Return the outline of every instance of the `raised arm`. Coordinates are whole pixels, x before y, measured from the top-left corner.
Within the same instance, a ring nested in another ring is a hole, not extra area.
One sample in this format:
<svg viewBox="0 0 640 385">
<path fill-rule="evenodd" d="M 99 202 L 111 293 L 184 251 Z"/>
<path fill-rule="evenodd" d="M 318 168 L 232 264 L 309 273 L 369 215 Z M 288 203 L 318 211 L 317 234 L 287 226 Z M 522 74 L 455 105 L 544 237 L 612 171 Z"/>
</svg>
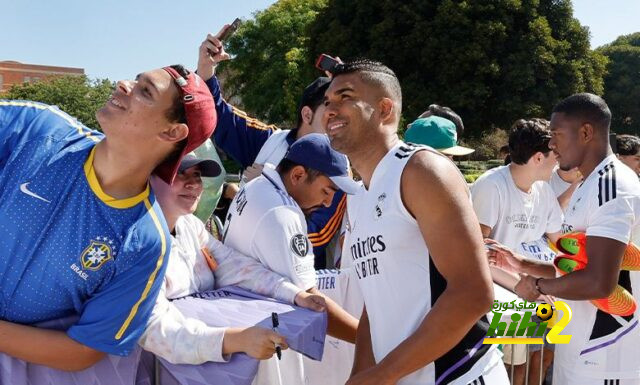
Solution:
<svg viewBox="0 0 640 385">
<path fill-rule="evenodd" d="M 258 153 L 268 138 L 278 128 L 273 125 L 268 125 L 248 116 L 245 112 L 238 109 L 226 102 L 222 97 L 219 81 L 214 74 L 215 69 L 219 62 L 229 59 L 229 55 L 225 52 L 221 42 L 217 37 L 222 30 L 216 35 L 208 35 L 199 48 L 198 68 L 197 72 L 206 82 L 213 96 L 216 108 L 218 120 L 213 139 L 217 146 L 235 160 L 241 164 L 243 169 L 253 164 Z"/>
</svg>

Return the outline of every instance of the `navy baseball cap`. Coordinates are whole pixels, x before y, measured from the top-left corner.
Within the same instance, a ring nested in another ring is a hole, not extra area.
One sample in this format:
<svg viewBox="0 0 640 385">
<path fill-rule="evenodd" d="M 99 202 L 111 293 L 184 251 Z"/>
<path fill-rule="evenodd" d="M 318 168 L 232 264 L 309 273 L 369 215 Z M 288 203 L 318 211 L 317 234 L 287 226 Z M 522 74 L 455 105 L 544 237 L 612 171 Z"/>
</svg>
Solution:
<svg viewBox="0 0 640 385">
<path fill-rule="evenodd" d="M 220 175 L 222 170 L 220 165 L 216 161 L 212 159 L 208 159 L 198 158 L 194 152 L 191 152 L 184 156 L 180 163 L 178 170 L 182 172 L 189 168 L 193 167 L 197 165 L 203 177 L 215 177 Z"/>
<path fill-rule="evenodd" d="M 348 194 L 354 194 L 359 190 L 359 186 L 349 174 L 349 164 L 346 156 L 334 150 L 331 146 L 328 137 L 323 134 L 313 133 L 304 136 L 294 142 L 290 147 L 284 158 L 289 160 L 295 163 L 320 172 L 327 176 L 339 189 Z"/>
</svg>

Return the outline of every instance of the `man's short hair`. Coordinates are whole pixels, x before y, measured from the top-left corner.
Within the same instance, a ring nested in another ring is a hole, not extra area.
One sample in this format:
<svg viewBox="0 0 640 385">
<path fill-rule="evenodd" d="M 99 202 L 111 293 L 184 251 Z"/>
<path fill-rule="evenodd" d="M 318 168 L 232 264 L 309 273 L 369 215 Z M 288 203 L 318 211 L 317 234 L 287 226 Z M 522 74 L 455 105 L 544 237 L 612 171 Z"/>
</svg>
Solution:
<svg viewBox="0 0 640 385">
<path fill-rule="evenodd" d="M 166 111 L 165 115 L 170 122 L 174 122 L 186 124 L 187 123 L 186 112 L 182 98 L 179 92 L 178 92 L 170 108 Z M 177 162 L 188 142 L 188 138 L 186 138 L 177 143 L 173 150 L 163 161 L 172 163 Z M 177 71 L 181 76 L 186 77 L 191 72 L 181 65 L 171 65 L 170 67 Z"/>
<path fill-rule="evenodd" d="M 167 110 L 166 115 L 167 119 L 171 122 L 183 123 L 185 124 L 187 123 L 186 114 L 184 103 L 181 96 L 179 91 L 174 99 L 171 107 Z M 186 78 L 189 74 L 191 72 L 181 65 L 171 65 L 170 67 L 172 68 L 182 76 Z"/>
<path fill-rule="evenodd" d="M 637 155 L 640 150 L 640 138 L 634 135 L 616 135 L 616 153 L 623 156 L 632 155 Z"/>
<path fill-rule="evenodd" d="M 283 158 L 277 167 L 277 171 L 278 171 L 280 175 L 284 175 L 295 167 L 299 166 L 303 167 L 308 176 L 306 181 L 311 184 L 321 173 L 320 171 L 304 166 L 285 158 Z"/>
<path fill-rule="evenodd" d="M 354 73 L 358 72 L 363 82 L 381 89 L 396 103 L 398 107 L 397 115 L 399 118 L 402 107 L 402 93 L 399 81 L 395 73 L 385 65 L 379 62 L 365 59 L 356 60 L 340 64 L 332 71 L 334 77 L 341 75 Z"/>
<path fill-rule="evenodd" d="M 461 136 L 464 130 L 464 126 L 461 117 L 450 108 L 446 106 L 441 106 L 437 104 L 432 104 L 428 106 L 428 110 L 433 116 L 437 116 L 449 120 L 455 124 L 458 136 Z"/>
<path fill-rule="evenodd" d="M 515 122 L 512 126 L 509 136 L 508 144 L 510 160 L 514 163 L 520 165 L 526 164 L 532 156 L 538 152 L 546 154 L 551 151 L 548 145 L 551 138 L 549 127 L 549 120 L 535 118 L 530 120 L 521 119 Z"/>
<path fill-rule="evenodd" d="M 329 86 L 331 80 L 327 77 L 321 77 L 317 78 L 305 88 L 301 97 L 297 110 L 297 120 L 295 129 L 299 129 L 302 125 L 303 121 L 301 112 L 305 106 L 310 108 L 314 113 L 323 102 L 325 93 Z"/>
<path fill-rule="evenodd" d="M 585 123 L 589 123 L 603 133 L 608 133 L 611 121 L 611 112 L 605 101 L 599 96 L 589 93 L 579 93 L 570 96 L 558 103 L 553 109 L 553 113 L 563 113 L 571 117 L 580 119 Z"/>
</svg>

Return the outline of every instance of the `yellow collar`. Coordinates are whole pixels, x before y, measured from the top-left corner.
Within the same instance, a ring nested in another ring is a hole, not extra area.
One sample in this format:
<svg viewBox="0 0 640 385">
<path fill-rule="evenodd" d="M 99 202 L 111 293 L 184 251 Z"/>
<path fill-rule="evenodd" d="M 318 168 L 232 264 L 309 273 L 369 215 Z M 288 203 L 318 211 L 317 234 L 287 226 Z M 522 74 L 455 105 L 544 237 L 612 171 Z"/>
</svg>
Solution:
<svg viewBox="0 0 640 385">
<path fill-rule="evenodd" d="M 117 199 L 110 196 L 103 191 L 100 185 L 94 170 L 93 163 L 96 148 L 94 145 L 84 165 L 84 171 L 89 185 L 91 189 L 98 198 L 107 205 L 114 208 L 124 209 L 133 207 L 148 198 L 150 189 L 148 182 L 144 191 L 137 195 L 129 198 L 121 199 Z"/>
</svg>

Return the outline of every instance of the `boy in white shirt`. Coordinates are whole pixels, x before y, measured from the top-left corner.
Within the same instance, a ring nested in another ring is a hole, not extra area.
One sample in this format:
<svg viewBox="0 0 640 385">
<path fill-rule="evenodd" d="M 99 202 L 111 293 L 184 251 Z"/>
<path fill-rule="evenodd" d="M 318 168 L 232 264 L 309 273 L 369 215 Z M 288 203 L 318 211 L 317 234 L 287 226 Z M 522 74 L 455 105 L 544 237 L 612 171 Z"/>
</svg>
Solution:
<svg viewBox="0 0 640 385">
<path fill-rule="evenodd" d="M 556 256 L 547 245 L 545 235 L 554 243 L 559 237 L 562 223 L 562 213 L 552 189 L 548 182 L 556 162 L 555 157 L 548 145 L 551 138 L 549 130 L 549 122 L 542 119 L 516 120 L 509 135 L 510 164 L 489 170 L 474 183 L 471 189 L 474 209 L 478 217 L 483 237 L 492 239 L 532 259 L 548 263 Z M 516 366 L 514 372 L 514 385 L 524 383 L 526 355 L 526 347 L 522 345 L 508 345 L 505 351 L 505 362 Z M 495 281 L 513 289 L 518 280 L 516 274 L 492 267 L 492 275 Z M 552 351 L 545 349 L 545 372 L 551 362 Z M 535 352 L 531 359 L 534 364 L 540 363 L 539 352 Z M 514 348 L 514 357 L 511 363 L 511 348 Z M 540 372 L 535 366 L 531 372 L 536 374 Z"/>
</svg>

